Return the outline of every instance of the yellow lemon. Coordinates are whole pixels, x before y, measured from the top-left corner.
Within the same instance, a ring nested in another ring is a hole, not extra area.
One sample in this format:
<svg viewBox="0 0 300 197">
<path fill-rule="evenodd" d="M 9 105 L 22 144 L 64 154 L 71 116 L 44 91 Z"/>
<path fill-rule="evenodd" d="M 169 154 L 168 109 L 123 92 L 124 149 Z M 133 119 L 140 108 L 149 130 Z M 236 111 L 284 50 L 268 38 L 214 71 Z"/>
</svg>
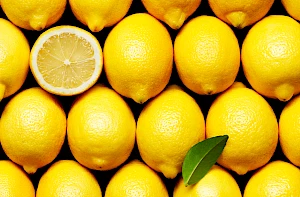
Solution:
<svg viewBox="0 0 300 197">
<path fill-rule="evenodd" d="M 142 0 L 142 2 L 145 7 L 150 14 L 162 21 L 163 21 L 173 29 L 179 29 L 187 18 L 194 13 L 199 6 L 201 2 L 201 0 L 175 0 L 171 1 L 149 0 Z"/>
<path fill-rule="evenodd" d="M 168 193 L 166 187 L 161 179 L 153 170 L 143 163 L 137 160 L 134 160 L 120 168 L 116 173 L 111 179 L 106 188 L 105 197 L 131 197 L 135 196 L 140 197 L 151 197 L 149 196 L 158 197 L 168 197 Z"/>
<path fill-rule="evenodd" d="M 217 17 L 229 24 L 233 25 L 234 27 L 241 28 L 251 25 L 263 18 L 268 12 L 272 6 L 274 2 L 274 0 L 233 0 L 229 1 L 225 0 L 208 0 L 210 7 Z"/>
<path fill-rule="evenodd" d="M 26 173 L 18 166 L 12 162 L 7 160 L 4 160 L 0 161 L 0 192 L 1 196 L 6 197 L 35 197 L 35 192 L 34 187 Z"/>
<path fill-rule="evenodd" d="M 145 106 L 140 115 L 137 122 L 137 131 L 136 135 L 138 148 L 142 159 L 153 169 L 164 174 L 165 177 L 170 178 L 175 178 L 177 174 L 181 172 L 182 164 L 185 156 L 189 149 L 194 145 L 205 138 L 205 127 L 204 118 L 200 108 L 193 98 L 176 85 L 172 85 L 152 100 Z"/>
<path fill-rule="evenodd" d="M 25 90 L 13 97 L 5 107 L 0 120 L 0 140 L 4 151 L 11 160 L 22 166 L 27 173 L 35 173 L 37 169 L 46 165 L 53 161 L 59 153 L 65 138 L 66 130 L 66 115 L 58 101 L 50 94 L 40 88 L 31 88 L 26 90 Z"/>
<path fill-rule="evenodd" d="M 1 0 L 1 6 L 4 12 L 10 21 L 11 21 L 16 25 L 22 28 L 29 30 L 35 30 L 39 31 L 50 26 L 58 21 L 61 17 L 64 12 L 67 2 L 67 0 L 30 0 L 26 1 L 22 0 Z"/>
<path fill-rule="evenodd" d="M 72 152 L 78 162 L 87 167 L 96 170 L 109 170 L 117 167 L 123 163 L 129 156 L 134 146 L 135 140 L 136 123 L 133 114 L 131 110 L 122 97 L 112 90 L 103 86 L 97 85 L 92 88 L 77 98 L 68 115 L 67 128 L 68 141 Z"/>
<path fill-rule="evenodd" d="M 300 95 L 290 101 L 284 108 L 280 116 L 279 125 L 279 139 L 281 147 L 282 150 L 286 157 L 295 165 L 300 166 L 300 150 L 299 146 L 300 140 L 300 107 Z"/>
<path fill-rule="evenodd" d="M 293 17 L 294 19 L 299 20 L 300 20 L 300 2 L 297 0 L 281 0 L 282 3 L 289 15 Z"/>
<path fill-rule="evenodd" d="M 71 26 L 56 26 L 58 27 L 51 28 L 41 34 L 34 44 L 31 51 L 30 62 L 30 68 L 35 78 L 41 87 L 54 94 L 66 96 L 67 95 L 75 95 L 84 92 L 96 83 L 101 73 L 103 65 L 103 58 L 101 46 L 96 38 L 90 33 L 77 27 Z"/>
<path fill-rule="evenodd" d="M 281 161 L 273 161 L 265 166 L 261 169 L 256 172 L 250 179 L 246 186 L 244 193 L 244 197 L 293 197 L 300 196 L 300 190 L 299 186 L 300 182 L 300 170 L 296 167 L 289 163 Z"/>
<path fill-rule="evenodd" d="M 229 26 L 217 18 L 210 16 L 199 16 L 188 22 L 181 30 L 175 39 L 174 50 L 174 54 L 176 66 L 179 76 L 185 86 L 186 86 L 193 91 L 199 94 L 215 94 L 223 91 L 233 84 L 238 72 L 240 65 L 240 51 L 238 41 L 234 33 Z"/>
<path fill-rule="evenodd" d="M 0 27 L 1 31 L 0 36 L 0 102 L 4 98 L 9 96 L 13 94 L 20 89 L 26 78 L 29 68 L 29 59 L 30 49 L 29 44 L 26 38 L 22 32 L 10 22 L 4 19 L 0 18 Z"/>
<path fill-rule="evenodd" d="M 229 137 L 228 141 L 218 161 L 220 165 L 234 171 L 240 175 L 246 174 L 249 171 L 254 170 L 266 164 L 270 159 L 274 153 L 278 142 L 278 125 L 276 117 L 271 107 L 264 98 L 254 91 L 247 88 L 230 88 L 215 99 L 209 110 L 206 121 L 206 137 L 208 138 L 221 135 L 228 135 Z"/>
<path fill-rule="evenodd" d="M 172 41 L 166 28 L 157 20 L 148 14 L 140 13 L 128 16 L 115 26 L 106 39 L 104 47 L 104 66 L 107 77 L 110 84 L 117 92 L 126 97 L 131 98 L 138 103 L 143 103 L 160 93 L 167 85 L 171 76 L 173 60 L 173 52 Z"/>
<path fill-rule="evenodd" d="M 276 98 L 282 101 L 287 101 L 300 92 L 300 65 L 299 61 L 300 53 L 300 24 L 289 16 L 273 15 L 265 18 L 252 27 L 245 39 L 242 48 L 242 58 L 243 68 L 246 78 L 254 89 L 261 94 L 267 97 Z"/>
<path fill-rule="evenodd" d="M 62 160 L 57 162 L 50 166 L 50 167 L 41 178 L 38 185 L 36 197 L 96 197 L 102 197 L 101 189 L 96 179 L 92 173 L 88 170 L 76 162 L 71 160 Z"/>
<path fill-rule="evenodd" d="M 78 0 L 69 0 L 72 11 L 78 20 L 89 27 L 90 30 L 94 32 L 99 32 L 105 27 L 109 27 L 115 24 L 121 20 L 125 16 L 129 9 L 132 2 L 132 0 L 121 0 L 123 1 L 115 0 L 84 0 L 86 1 Z"/>
<path fill-rule="evenodd" d="M 231 197 L 242 197 L 241 192 L 237 183 L 233 177 L 224 169 L 216 165 L 214 165 L 210 170 L 199 182 L 194 185 L 188 186 L 186 187 L 182 178 L 178 181 L 175 187 L 173 195 L 175 197 L 228 197 L 229 193 Z"/>
</svg>

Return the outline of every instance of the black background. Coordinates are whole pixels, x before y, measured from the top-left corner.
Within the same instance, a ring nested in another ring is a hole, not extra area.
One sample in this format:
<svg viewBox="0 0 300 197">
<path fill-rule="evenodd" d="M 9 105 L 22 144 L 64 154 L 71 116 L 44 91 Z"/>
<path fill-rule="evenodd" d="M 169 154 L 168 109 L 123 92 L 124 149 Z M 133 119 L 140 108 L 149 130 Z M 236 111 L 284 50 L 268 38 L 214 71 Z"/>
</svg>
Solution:
<svg viewBox="0 0 300 197">
<path fill-rule="evenodd" d="M 207 113 L 212 102 L 213 102 L 217 95 L 209 96 L 201 96 L 194 93 L 184 87 L 184 85 L 180 81 L 174 66 L 171 79 L 169 84 L 177 84 L 193 97 L 194 97 L 201 108 L 204 115 L 206 118 Z M 78 21 L 71 12 L 69 5 L 68 4 L 62 18 L 52 26 L 63 25 L 71 25 L 79 27 L 89 31 L 89 29 Z M 123 164 L 116 169 L 104 172 L 96 171 L 92 171 L 96 177 L 101 187 L 103 195 L 106 187 L 111 177 Z M 197 10 L 185 23 L 190 20 L 190 19 L 200 15 L 209 15 L 214 16 L 214 14 L 209 7 L 207 0 L 203 0 L 200 6 Z M 66 140 L 59 155 L 52 163 L 59 160 L 70 159 L 75 160 L 71 153 Z M 281 3 L 280 0 L 275 0 L 275 2 L 267 15 L 281 14 L 282 15 L 288 15 Z M 278 119 L 282 110 L 286 103 L 280 102 L 281 101 L 266 98 L 266 99 L 272 107 Z M 253 173 L 252 171 L 243 176 L 239 176 L 233 172 L 230 172 L 234 177 L 238 183 L 242 192 L 244 189 L 247 182 Z M 134 0 L 127 15 L 130 15 L 136 13 L 147 12 L 140 0 Z M 145 104 L 141 105 L 136 103 L 130 99 L 124 98 L 131 108 L 134 113 L 136 121 Z M 36 189 L 37 188 L 38 182 L 43 173 L 48 169 L 51 164 L 39 169 L 34 175 L 29 175 Z M 172 195 L 175 184 L 181 175 L 180 173 L 175 179 L 171 180 L 165 178 L 160 174 L 159 174 L 164 181 L 171 197 Z M 71 97 L 58 97 L 64 107 L 66 114 L 68 113 L 71 105 L 76 97 L 75 95 Z M 31 47 L 32 47 L 35 41 L 41 32 L 22 30 L 29 42 Z M 239 41 L 240 47 L 241 47 L 244 39 L 251 26 L 241 30 L 232 28 Z M 31 87 L 39 86 L 38 85 L 30 72 L 23 86 L 18 92 Z M 112 27 L 101 30 L 103 31 L 94 34 L 97 38 L 103 48 L 105 40 Z M 275 153 L 271 160 L 282 160 L 287 161 L 286 157 L 282 154 L 279 144 Z M 245 78 L 241 66 L 236 81 L 242 81 L 246 86 L 251 87 Z M 141 159 L 136 145 L 129 159 L 125 163 L 133 159 Z M 0 114 L 2 113 L 3 109 L 7 103 L 13 96 L 1 100 L 0 105 Z M 103 83 L 110 87 L 103 71 L 97 83 Z M 173 40 L 173 42 L 179 30 L 173 30 L 165 25 L 168 30 Z M 0 160 L 8 159 L 0 146 Z M 0 18 L 7 18 L 0 8 Z"/>
</svg>

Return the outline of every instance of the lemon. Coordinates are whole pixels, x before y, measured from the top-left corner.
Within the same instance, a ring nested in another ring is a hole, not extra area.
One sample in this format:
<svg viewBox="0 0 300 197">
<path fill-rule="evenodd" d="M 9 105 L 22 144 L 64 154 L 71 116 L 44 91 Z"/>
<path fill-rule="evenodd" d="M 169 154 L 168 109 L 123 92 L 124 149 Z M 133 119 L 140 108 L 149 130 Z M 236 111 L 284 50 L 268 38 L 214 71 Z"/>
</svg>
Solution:
<svg viewBox="0 0 300 197">
<path fill-rule="evenodd" d="M 31 88 L 21 92 L 12 98 L 5 107 L 0 120 L 0 128 L 1 132 L 0 137 L 1 144 L 4 151 L 11 160 L 22 166 L 27 173 L 35 173 L 37 169 L 46 165 L 53 161 L 60 151 L 65 138 L 66 130 L 66 116 L 61 106 L 53 96 L 40 88 Z"/>
<path fill-rule="evenodd" d="M 10 21 L 16 25 L 22 28 L 29 30 L 35 30 L 39 31 L 52 25 L 58 21 L 61 17 L 64 12 L 67 2 L 67 0 L 30 0 L 26 1 L 22 0 L 1 0 L 1 6 L 4 12 Z"/>
<path fill-rule="evenodd" d="M 246 88 L 230 88 L 216 98 L 209 109 L 206 121 L 206 137 L 208 138 L 221 135 L 228 135 L 229 138 L 223 151 L 217 162 L 224 167 L 234 171 L 240 175 L 246 174 L 249 171 L 254 170 L 266 164 L 270 159 L 274 153 L 278 142 L 278 125 L 276 117 L 272 109 L 265 99 L 253 90 Z"/>
<path fill-rule="evenodd" d="M 0 192 L 1 196 L 6 197 L 35 197 L 35 192 L 34 187 L 26 173 L 18 166 L 12 162 L 7 160 L 1 160 L 0 163 Z"/>
<path fill-rule="evenodd" d="M 84 1 L 80 0 L 70 0 L 69 2 L 73 13 L 80 22 L 88 26 L 92 32 L 97 32 L 101 31 L 104 27 L 108 27 L 112 26 L 121 20 L 126 14 L 131 6 L 132 0 L 121 0 L 123 1 L 115 0 L 88 0 Z"/>
<path fill-rule="evenodd" d="M 215 15 L 222 20 L 229 24 L 241 29 L 247 26 L 251 25 L 255 23 L 264 17 L 268 12 L 272 6 L 274 2 L 274 0 L 233 0 L 229 1 L 225 0 L 208 0 L 210 6 Z"/>
<path fill-rule="evenodd" d="M 157 174 L 153 170 L 143 163 L 137 160 L 134 160 L 120 168 L 111 179 L 106 188 L 105 197 L 131 197 L 135 196 L 140 197 L 151 197 L 149 196 L 158 197 L 168 197 L 168 193 L 166 188 L 163 182 Z"/>
<path fill-rule="evenodd" d="M 0 27 L 1 31 L 0 38 L 0 102 L 4 98 L 9 96 L 13 94 L 18 91 L 24 82 L 26 78 L 29 68 L 29 61 L 30 49 L 29 44 L 26 38 L 22 32 L 10 22 L 4 19 L 0 18 Z"/>
<path fill-rule="evenodd" d="M 120 94 L 126 97 L 131 98 L 138 103 L 143 103 L 160 93 L 165 88 L 169 81 L 172 72 L 173 56 L 173 50 L 172 41 L 166 28 L 157 20 L 148 14 L 140 13 L 128 16 L 115 26 L 109 34 L 105 42 L 104 49 L 104 68 L 110 85 Z"/>
<path fill-rule="evenodd" d="M 69 145 L 72 152 L 77 161 L 87 167 L 96 170 L 109 170 L 117 167 L 123 163 L 129 156 L 134 146 L 135 140 L 136 123 L 133 114 L 131 110 L 122 97 L 112 90 L 102 85 L 97 85 L 92 88 L 77 98 L 68 115 L 67 125 L 67 132 Z"/>
<path fill-rule="evenodd" d="M 216 165 L 214 165 L 210 170 L 199 182 L 194 185 L 186 187 L 182 178 L 178 181 L 175 187 L 173 195 L 175 197 L 226 197 L 230 194 L 231 197 L 242 197 L 241 192 L 237 183 L 233 177 L 224 169 Z"/>
<path fill-rule="evenodd" d="M 252 27 L 245 39 L 242 48 L 242 58 L 243 68 L 246 78 L 254 89 L 261 94 L 267 97 L 276 98 L 282 101 L 287 101 L 300 92 L 300 65 L 299 61 L 300 53 L 299 47 L 300 47 L 300 24 L 289 16 L 273 15 L 265 18 Z"/>
<path fill-rule="evenodd" d="M 296 167 L 289 163 L 282 161 L 273 161 L 265 166 L 261 169 L 256 172 L 250 179 L 246 186 L 244 193 L 244 197 L 258 197 L 256 196 L 263 197 L 293 197 L 300 196 L 300 190 L 299 186 L 300 182 L 300 170 Z"/>
<path fill-rule="evenodd" d="M 199 94 L 215 94 L 225 90 L 232 85 L 238 73 L 240 62 L 240 51 L 238 41 L 232 30 L 231 30 L 229 26 L 217 18 L 210 16 L 199 16 L 188 22 L 181 30 L 175 39 L 174 48 L 174 54 L 177 72 L 184 85 L 193 91 Z"/>
<path fill-rule="evenodd" d="M 280 116 L 279 123 L 279 139 L 281 147 L 282 150 L 285 155 L 294 165 L 299 166 L 300 166 L 300 150 L 298 145 L 300 142 L 299 138 L 300 136 L 300 121 L 299 123 L 300 117 L 300 95 L 292 99 L 284 108 Z"/>
<path fill-rule="evenodd" d="M 51 28 L 41 34 L 34 44 L 31 52 L 30 61 L 30 67 L 33 74 L 40 86 L 49 92 L 62 96 L 79 94 L 85 91 L 95 84 L 101 73 L 103 65 L 103 58 L 101 46 L 96 38 L 90 33 L 77 27 L 71 26 L 56 26 L 58 27 Z"/>
<path fill-rule="evenodd" d="M 299 20 L 300 20 L 300 2 L 296 0 L 281 0 L 282 3 L 289 15 L 293 17 L 294 19 Z"/>
<path fill-rule="evenodd" d="M 142 2 L 145 7 L 150 14 L 162 21 L 163 21 L 173 29 L 179 29 L 187 18 L 194 13 L 199 6 L 201 2 L 201 0 L 177 0 L 171 1 L 149 0 L 142 0 Z"/>
<path fill-rule="evenodd" d="M 36 197 L 96 197 L 102 197 L 101 189 L 96 179 L 92 173 L 88 170 L 76 162 L 71 160 L 61 160 L 51 165 L 49 169 L 42 176 L 40 180 L 38 185 Z"/>
<path fill-rule="evenodd" d="M 181 169 L 184 158 L 189 149 L 194 145 L 205 138 L 205 127 L 204 118 L 200 108 L 193 98 L 176 85 L 172 85 L 152 100 L 145 106 L 140 115 L 137 122 L 137 129 L 136 138 L 139 151 L 142 158 L 148 166 L 157 171 L 163 173 L 166 178 L 175 178 L 177 174 L 181 172 Z"/>
</svg>

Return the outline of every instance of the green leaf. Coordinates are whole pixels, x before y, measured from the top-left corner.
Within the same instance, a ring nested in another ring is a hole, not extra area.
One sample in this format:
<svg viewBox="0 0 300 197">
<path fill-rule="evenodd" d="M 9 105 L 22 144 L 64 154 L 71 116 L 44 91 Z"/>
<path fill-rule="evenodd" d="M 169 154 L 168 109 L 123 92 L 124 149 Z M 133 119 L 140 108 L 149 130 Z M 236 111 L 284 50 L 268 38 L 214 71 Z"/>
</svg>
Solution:
<svg viewBox="0 0 300 197">
<path fill-rule="evenodd" d="M 216 162 L 221 154 L 225 146 L 228 139 L 228 135 L 223 135 L 225 136 L 218 136 L 210 138 L 207 139 L 198 143 L 191 148 L 186 155 L 183 163 L 182 170 L 182 174 L 184 182 L 186 186 L 191 185 L 196 183 L 206 175 L 207 173 Z"/>
</svg>

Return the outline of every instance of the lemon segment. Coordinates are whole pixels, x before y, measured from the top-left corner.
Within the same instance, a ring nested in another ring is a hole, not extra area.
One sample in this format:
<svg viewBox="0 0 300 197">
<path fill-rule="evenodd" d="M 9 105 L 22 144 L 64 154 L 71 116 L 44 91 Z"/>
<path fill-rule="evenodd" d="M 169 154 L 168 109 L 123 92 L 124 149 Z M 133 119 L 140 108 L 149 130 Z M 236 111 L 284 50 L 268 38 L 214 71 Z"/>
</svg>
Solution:
<svg viewBox="0 0 300 197">
<path fill-rule="evenodd" d="M 102 70 L 103 62 L 102 50 L 100 44 L 94 36 L 88 32 L 79 28 L 71 26 L 60 26 L 48 30 L 41 35 L 34 45 L 31 54 L 31 59 L 30 63 L 31 69 L 39 85 L 49 92 L 60 95 L 72 95 L 82 93 L 94 84 L 99 77 Z"/>
</svg>

